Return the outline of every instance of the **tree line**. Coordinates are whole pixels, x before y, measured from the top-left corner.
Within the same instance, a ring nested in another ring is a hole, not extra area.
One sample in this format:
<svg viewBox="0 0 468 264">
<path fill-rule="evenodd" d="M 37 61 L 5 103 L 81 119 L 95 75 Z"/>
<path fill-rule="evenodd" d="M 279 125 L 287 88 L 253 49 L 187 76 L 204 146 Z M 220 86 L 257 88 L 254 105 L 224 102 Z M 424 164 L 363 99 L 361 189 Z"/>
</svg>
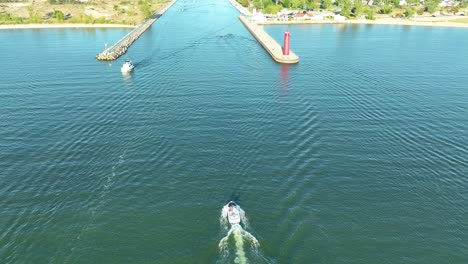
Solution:
<svg viewBox="0 0 468 264">
<path fill-rule="evenodd" d="M 402 14 L 397 13 L 396 15 L 403 15 L 407 17 L 413 16 L 417 13 L 421 16 L 425 11 L 432 14 L 440 9 L 439 4 L 443 1 L 441 0 L 410 0 L 406 0 L 407 5 L 404 7 L 400 5 L 400 0 L 373 0 L 372 6 L 368 5 L 368 0 L 309 0 L 236 0 L 245 7 L 253 7 L 258 9 L 262 9 L 264 13 L 271 14 L 275 14 L 285 8 L 291 8 L 295 9 L 316 11 L 321 10 L 329 10 L 334 11 L 348 17 L 357 17 L 364 15 L 369 19 L 374 19 L 374 14 L 391 14 L 397 8 L 403 8 L 404 13 Z M 455 13 L 459 11 L 460 9 L 468 7 L 468 0 L 456 0 L 456 4 L 453 6 L 444 8 L 448 12 Z"/>
</svg>

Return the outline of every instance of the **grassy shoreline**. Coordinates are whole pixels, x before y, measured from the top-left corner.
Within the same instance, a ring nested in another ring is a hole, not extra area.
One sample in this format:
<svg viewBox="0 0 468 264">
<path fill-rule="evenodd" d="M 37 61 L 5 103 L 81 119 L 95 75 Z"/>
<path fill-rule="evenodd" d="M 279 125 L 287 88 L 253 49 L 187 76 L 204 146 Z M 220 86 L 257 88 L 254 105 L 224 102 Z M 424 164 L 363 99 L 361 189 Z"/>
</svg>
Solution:
<svg viewBox="0 0 468 264">
<path fill-rule="evenodd" d="M 135 28 L 137 27 L 133 25 L 117 24 L 84 24 L 77 23 L 73 24 L 16 24 L 0 25 L 0 30 L 9 29 L 38 29 L 59 28 Z"/>
<path fill-rule="evenodd" d="M 45 0 L 28 0 L 21 2 L 16 2 L 0 3 L 0 27 L 15 25 L 24 25 L 37 24 L 46 25 L 77 24 L 81 25 L 88 24 L 92 25 L 96 24 L 115 25 L 123 25 L 134 26 L 140 24 L 147 18 L 167 4 L 171 0 L 92 0 L 85 2 L 74 1 L 76 3 L 58 4 L 52 4 Z"/>
</svg>

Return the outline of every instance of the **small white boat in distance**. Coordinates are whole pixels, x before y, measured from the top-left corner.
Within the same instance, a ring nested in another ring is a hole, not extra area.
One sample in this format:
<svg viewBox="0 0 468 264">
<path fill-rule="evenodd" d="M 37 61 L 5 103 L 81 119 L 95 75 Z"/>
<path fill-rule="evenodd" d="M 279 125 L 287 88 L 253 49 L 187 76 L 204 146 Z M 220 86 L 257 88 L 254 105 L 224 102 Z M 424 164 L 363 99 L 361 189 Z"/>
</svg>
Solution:
<svg viewBox="0 0 468 264">
<path fill-rule="evenodd" d="M 125 60 L 125 61 L 121 68 L 121 72 L 123 73 L 127 73 L 131 72 L 134 68 L 134 66 L 130 60 Z"/>
<path fill-rule="evenodd" d="M 238 206 L 235 202 L 231 201 L 228 204 L 227 216 L 228 220 L 231 225 L 238 224 L 240 224 L 241 220 L 240 213 Z"/>
</svg>

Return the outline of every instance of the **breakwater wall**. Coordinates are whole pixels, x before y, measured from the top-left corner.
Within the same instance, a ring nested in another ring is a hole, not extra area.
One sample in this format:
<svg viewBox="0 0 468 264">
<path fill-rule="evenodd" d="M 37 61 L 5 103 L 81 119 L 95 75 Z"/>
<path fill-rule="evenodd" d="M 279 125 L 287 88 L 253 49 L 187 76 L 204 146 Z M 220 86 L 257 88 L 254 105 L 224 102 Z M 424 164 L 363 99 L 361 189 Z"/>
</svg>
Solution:
<svg viewBox="0 0 468 264">
<path fill-rule="evenodd" d="M 257 40 L 271 56 L 276 62 L 288 64 L 299 63 L 299 57 L 294 53 L 291 50 L 288 55 L 283 55 L 283 50 L 281 46 L 269 35 L 264 31 L 262 26 L 257 25 L 255 22 L 251 21 L 250 17 L 240 16 L 239 18 L 244 25 L 249 31 Z"/>
<path fill-rule="evenodd" d="M 173 0 L 164 6 L 164 7 L 154 14 L 148 19 L 141 24 L 118 41 L 114 44 L 103 51 L 96 56 L 96 59 L 100 60 L 109 61 L 115 60 L 124 54 L 125 54 L 129 47 L 161 16 L 177 1 Z"/>
</svg>

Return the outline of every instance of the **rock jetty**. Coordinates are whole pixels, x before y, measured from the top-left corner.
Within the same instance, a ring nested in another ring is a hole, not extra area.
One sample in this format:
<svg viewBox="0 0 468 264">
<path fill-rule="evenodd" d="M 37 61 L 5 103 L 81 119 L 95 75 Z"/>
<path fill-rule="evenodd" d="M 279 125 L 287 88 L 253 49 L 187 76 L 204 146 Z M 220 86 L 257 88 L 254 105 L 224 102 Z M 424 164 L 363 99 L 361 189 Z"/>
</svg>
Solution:
<svg viewBox="0 0 468 264">
<path fill-rule="evenodd" d="M 154 14 L 148 19 L 114 44 L 97 55 L 95 59 L 106 61 L 110 61 L 115 60 L 124 54 L 125 54 L 128 49 L 147 29 L 161 16 L 177 1 L 173 0 L 170 2 L 160 10 Z"/>
</svg>

